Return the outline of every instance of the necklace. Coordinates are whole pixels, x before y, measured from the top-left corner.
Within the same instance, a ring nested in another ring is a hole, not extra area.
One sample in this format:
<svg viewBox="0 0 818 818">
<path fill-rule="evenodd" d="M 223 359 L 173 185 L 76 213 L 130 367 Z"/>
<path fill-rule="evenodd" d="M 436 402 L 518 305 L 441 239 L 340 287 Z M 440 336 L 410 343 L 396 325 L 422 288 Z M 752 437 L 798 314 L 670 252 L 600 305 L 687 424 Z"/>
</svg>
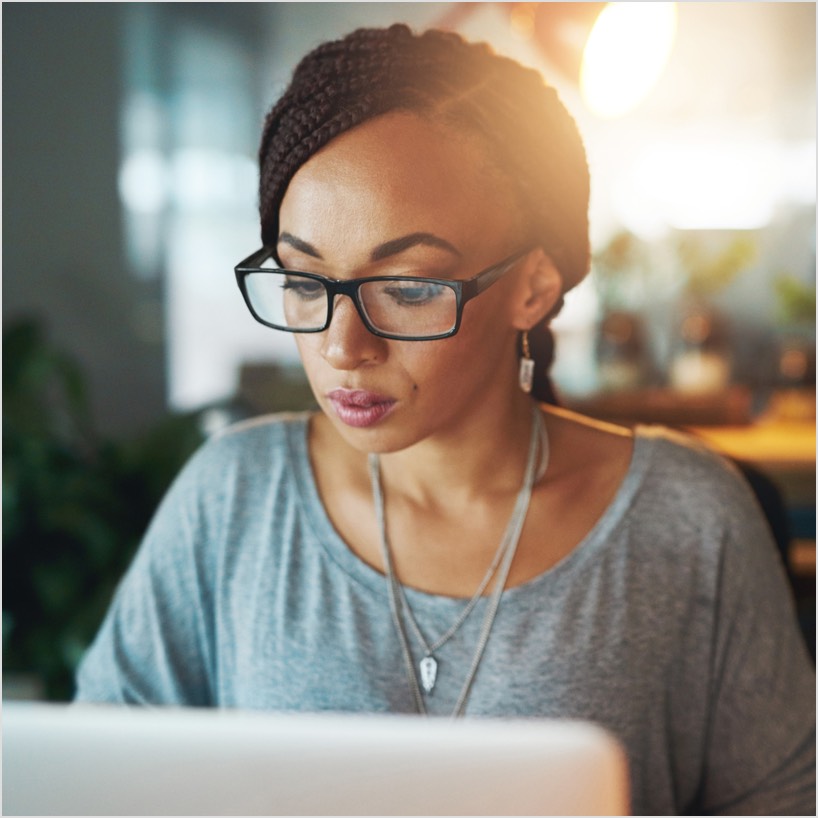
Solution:
<svg viewBox="0 0 818 818">
<path fill-rule="evenodd" d="M 490 634 L 515 553 L 527 512 L 534 483 L 545 473 L 548 459 L 548 440 L 541 412 L 535 406 L 527 462 L 522 484 L 506 530 L 486 574 L 473 595 L 450 628 L 430 645 L 423 635 L 416 621 L 394 569 L 386 531 L 384 505 L 380 475 L 379 459 L 376 454 L 369 457 L 369 468 L 376 514 L 380 532 L 382 555 L 387 575 L 391 614 L 400 640 L 408 677 L 418 711 L 424 715 L 427 711 L 421 690 L 430 695 L 434 688 L 439 664 L 434 653 L 454 635 L 478 603 L 493 576 L 499 573 L 486 609 L 477 646 L 464 684 L 452 715 L 457 718 L 462 713 Z M 418 665 L 420 680 L 416 671 L 408 640 L 404 618 L 408 621 L 417 640 L 423 646 L 424 654 Z M 541 448 L 540 467 L 535 471 L 538 448 Z"/>
</svg>

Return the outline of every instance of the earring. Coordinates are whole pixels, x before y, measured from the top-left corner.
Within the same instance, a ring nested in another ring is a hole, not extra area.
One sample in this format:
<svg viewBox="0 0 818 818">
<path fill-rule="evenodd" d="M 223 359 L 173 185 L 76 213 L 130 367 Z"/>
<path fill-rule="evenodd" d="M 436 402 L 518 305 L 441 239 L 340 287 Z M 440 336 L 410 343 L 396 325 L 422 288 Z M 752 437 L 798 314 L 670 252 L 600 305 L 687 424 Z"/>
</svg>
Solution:
<svg viewBox="0 0 818 818">
<path fill-rule="evenodd" d="M 524 331 L 522 337 L 522 356 L 520 360 L 519 373 L 519 385 L 523 392 L 530 393 L 532 389 L 535 362 L 531 357 L 527 331 Z"/>
</svg>

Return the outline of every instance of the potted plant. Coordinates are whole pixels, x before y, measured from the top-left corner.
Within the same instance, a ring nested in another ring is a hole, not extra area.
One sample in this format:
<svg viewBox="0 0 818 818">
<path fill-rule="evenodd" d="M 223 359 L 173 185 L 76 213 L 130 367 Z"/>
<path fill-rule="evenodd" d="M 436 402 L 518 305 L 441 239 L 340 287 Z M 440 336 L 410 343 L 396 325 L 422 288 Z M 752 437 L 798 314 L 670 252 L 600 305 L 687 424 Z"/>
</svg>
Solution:
<svg viewBox="0 0 818 818">
<path fill-rule="evenodd" d="M 15 678 L 33 679 L 33 692 L 57 700 L 71 698 L 76 665 L 99 626 L 119 578 L 125 570 L 155 508 L 173 477 L 202 439 L 196 415 L 171 415 L 144 434 L 129 440 L 110 440 L 97 432 L 89 409 L 84 376 L 77 363 L 50 343 L 38 322 L 25 319 L 5 328 L 3 339 L 3 568 L 3 636 L 4 694 L 9 695 Z"/>
</svg>

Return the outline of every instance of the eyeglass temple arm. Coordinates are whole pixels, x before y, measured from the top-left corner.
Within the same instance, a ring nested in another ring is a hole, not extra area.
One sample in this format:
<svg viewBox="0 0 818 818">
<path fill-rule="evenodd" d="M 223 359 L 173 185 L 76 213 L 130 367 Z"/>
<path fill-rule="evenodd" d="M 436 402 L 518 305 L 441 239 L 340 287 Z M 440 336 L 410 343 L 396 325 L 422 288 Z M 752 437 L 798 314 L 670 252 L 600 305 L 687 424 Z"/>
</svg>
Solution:
<svg viewBox="0 0 818 818">
<path fill-rule="evenodd" d="M 464 295 L 468 298 L 478 295 L 484 291 L 498 280 L 522 258 L 531 250 L 526 250 L 518 253 L 496 267 L 473 279 L 466 283 L 471 286 L 464 288 Z"/>
<path fill-rule="evenodd" d="M 256 268 L 262 263 L 275 254 L 275 248 L 267 247 L 265 246 L 255 252 L 239 263 L 235 268 L 237 271 L 249 268 Z"/>
</svg>

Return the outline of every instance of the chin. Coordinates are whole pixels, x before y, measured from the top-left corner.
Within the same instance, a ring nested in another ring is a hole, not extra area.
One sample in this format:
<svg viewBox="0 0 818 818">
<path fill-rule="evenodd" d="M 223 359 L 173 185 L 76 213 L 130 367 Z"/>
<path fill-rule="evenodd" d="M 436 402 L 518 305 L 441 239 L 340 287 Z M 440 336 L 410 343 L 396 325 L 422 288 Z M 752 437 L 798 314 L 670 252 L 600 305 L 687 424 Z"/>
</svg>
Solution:
<svg viewBox="0 0 818 818">
<path fill-rule="evenodd" d="M 388 418 L 368 426 L 358 427 L 349 425 L 336 416 L 331 407 L 321 407 L 330 426 L 350 447 L 363 454 L 388 454 L 406 449 L 423 439 L 396 419 Z"/>
</svg>

